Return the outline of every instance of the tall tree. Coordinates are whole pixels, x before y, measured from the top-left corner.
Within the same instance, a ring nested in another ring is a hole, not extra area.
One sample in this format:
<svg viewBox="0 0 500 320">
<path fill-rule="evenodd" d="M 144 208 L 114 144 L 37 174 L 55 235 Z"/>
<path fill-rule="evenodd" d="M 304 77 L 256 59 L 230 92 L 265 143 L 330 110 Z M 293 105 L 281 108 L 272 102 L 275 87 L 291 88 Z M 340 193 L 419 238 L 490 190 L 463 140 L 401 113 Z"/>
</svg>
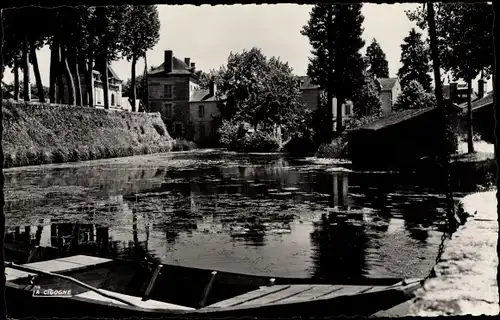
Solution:
<svg viewBox="0 0 500 320">
<path fill-rule="evenodd" d="M 235 54 L 231 53 L 228 59 L 227 67 L 220 70 L 220 88 L 218 96 L 226 95 L 226 102 L 220 106 L 222 118 L 235 121 L 244 121 L 250 123 L 255 129 L 271 129 L 275 124 L 283 127 L 289 132 L 293 133 L 302 119 L 303 105 L 299 102 L 300 92 L 296 84 L 297 80 L 288 64 L 274 57 L 267 59 L 258 48 L 253 48 L 250 50 Z"/>
<path fill-rule="evenodd" d="M 370 73 L 375 76 L 379 78 L 389 78 L 389 71 L 388 62 L 385 54 L 379 44 L 375 38 L 373 38 L 372 43 L 366 48 L 367 65 L 370 69 Z"/>
<path fill-rule="evenodd" d="M 455 79 L 464 79 L 468 85 L 467 105 L 468 121 L 468 153 L 474 152 L 473 139 L 471 95 L 472 87 L 472 80 L 482 73 L 489 77 L 493 72 L 494 61 L 493 36 L 492 29 L 494 21 L 492 4 L 484 3 L 436 3 L 435 17 L 437 50 L 444 70 L 452 73 Z M 425 9 L 421 8 L 407 14 L 410 19 L 416 21 L 420 28 L 428 28 Z"/>
<path fill-rule="evenodd" d="M 397 74 L 402 87 L 404 88 L 407 84 L 414 80 L 418 81 L 427 92 L 431 92 L 431 83 L 432 79 L 429 73 L 431 70 L 429 59 L 429 50 L 428 48 L 422 39 L 422 34 L 417 32 L 413 27 L 410 31 L 408 36 L 404 38 L 403 43 L 401 46 L 401 60 L 402 65 Z"/>
<path fill-rule="evenodd" d="M 364 81 L 363 71 L 364 63 L 360 50 L 364 47 L 364 42 L 361 37 L 363 30 L 362 25 L 364 18 L 361 12 L 362 4 L 317 4 L 312 9 L 308 23 L 303 28 L 301 33 L 309 38 L 310 43 L 313 49 L 308 68 L 308 74 L 316 84 L 327 91 L 328 118 L 326 122 L 328 127 L 325 136 L 327 140 L 331 138 L 332 130 L 332 99 L 335 95 L 337 99 L 337 115 L 336 132 L 342 132 L 342 106 L 346 100 L 351 98 L 358 88 L 362 86 Z"/>
<path fill-rule="evenodd" d="M 131 92 L 132 112 L 136 112 L 136 107 L 135 103 L 137 98 L 136 91 L 136 64 L 138 59 L 146 54 L 147 50 L 151 49 L 158 43 L 159 39 L 160 22 L 157 7 L 154 5 L 137 5 L 133 6 L 130 6 L 126 12 L 125 21 L 127 28 L 126 32 L 123 33 L 122 41 L 122 54 L 126 57 L 128 61 L 132 61 L 131 70 Z"/>
<path fill-rule="evenodd" d="M 99 39 L 95 51 L 97 57 L 98 71 L 101 72 L 101 79 L 103 84 L 104 102 L 104 108 L 109 110 L 109 78 L 108 74 L 109 62 L 117 59 L 120 51 L 123 46 L 122 42 L 124 33 L 128 27 L 126 23 L 126 17 L 129 10 L 129 6 L 122 5 L 120 6 L 99 6 L 95 8 L 94 23 L 96 33 L 94 34 Z"/>
</svg>

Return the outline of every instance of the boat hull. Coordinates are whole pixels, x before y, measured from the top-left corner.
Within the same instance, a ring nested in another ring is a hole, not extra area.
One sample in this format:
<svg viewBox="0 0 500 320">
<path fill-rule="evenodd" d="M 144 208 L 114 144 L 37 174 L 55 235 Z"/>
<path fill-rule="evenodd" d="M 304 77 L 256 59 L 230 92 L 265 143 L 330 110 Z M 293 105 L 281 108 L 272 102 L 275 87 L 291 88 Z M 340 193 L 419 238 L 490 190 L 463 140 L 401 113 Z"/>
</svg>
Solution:
<svg viewBox="0 0 500 320">
<path fill-rule="evenodd" d="M 332 299 L 310 301 L 291 304 L 271 304 L 258 306 L 221 309 L 204 308 L 193 311 L 163 310 L 154 309 L 150 310 L 107 302 L 92 302 L 76 297 L 33 297 L 32 292 L 24 290 L 8 283 L 6 289 L 7 312 L 9 316 L 19 318 L 24 317 L 49 318 L 60 317 L 64 318 L 105 317 L 116 318 L 120 317 L 173 318 L 197 318 L 254 317 L 291 317 L 295 316 L 306 317 L 351 316 L 367 316 L 392 307 L 408 300 L 408 293 L 398 290 L 368 294 L 363 294 L 343 296 Z"/>
</svg>

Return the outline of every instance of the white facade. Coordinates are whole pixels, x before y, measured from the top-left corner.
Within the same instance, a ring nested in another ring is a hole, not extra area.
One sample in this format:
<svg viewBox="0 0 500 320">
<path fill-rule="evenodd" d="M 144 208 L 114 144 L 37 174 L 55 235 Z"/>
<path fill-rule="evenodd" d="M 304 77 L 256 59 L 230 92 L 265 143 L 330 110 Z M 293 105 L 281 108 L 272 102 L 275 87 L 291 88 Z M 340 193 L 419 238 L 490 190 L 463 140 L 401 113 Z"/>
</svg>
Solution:
<svg viewBox="0 0 500 320">
<path fill-rule="evenodd" d="M 353 116 L 353 105 L 351 101 L 346 101 L 342 106 L 342 121 L 344 127 L 350 120 Z M 337 113 L 337 99 L 334 97 L 332 101 L 332 109 L 334 125 L 334 130 L 333 128 L 334 131 L 336 127 Z"/>
</svg>

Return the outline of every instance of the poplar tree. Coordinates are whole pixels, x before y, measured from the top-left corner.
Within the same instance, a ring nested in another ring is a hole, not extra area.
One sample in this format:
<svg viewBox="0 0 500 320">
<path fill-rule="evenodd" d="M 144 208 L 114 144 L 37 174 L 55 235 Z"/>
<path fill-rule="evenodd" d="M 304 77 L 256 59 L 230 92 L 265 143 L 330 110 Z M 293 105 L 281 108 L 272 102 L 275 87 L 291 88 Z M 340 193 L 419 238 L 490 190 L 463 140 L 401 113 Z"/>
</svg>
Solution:
<svg viewBox="0 0 500 320">
<path fill-rule="evenodd" d="M 389 78 L 389 71 L 388 62 L 386 58 L 386 54 L 383 51 L 376 39 L 374 38 L 369 46 L 367 47 L 366 54 L 368 67 L 370 68 L 370 73 L 378 78 Z"/>
<path fill-rule="evenodd" d="M 429 50 L 428 48 L 422 39 L 422 34 L 418 32 L 413 28 L 410 31 L 408 36 L 404 38 L 403 43 L 401 46 L 401 60 L 402 65 L 397 74 L 400 82 L 403 88 L 411 82 L 414 81 L 418 81 L 426 92 L 431 92 L 431 83 L 432 79 L 429 73 L 431 70 L 429 58 Z"/>
<path fill-rule="evenodd" d="M 327 141 L 332 138 L 333 121 L 332 103 L 333 97 L 337 97 L 337 117 L 336 130 L 338 134 L 343 131 L 342 120 L 342 106 L 346 100 L 350 99 L 364 83 L 364 62 L 360 51 L 364 46 L 364 41 L 361 37 L 363 31 L 362 24 L 365 18 L 361 13 L 362 3 L 354 4 L 318 4 L 313 7 L 308 23 L 303 28 L 301 33 L 309 38 L 312 49 L 312 55 L 309 59 L 308 74 L 312 81 L 326 91 L 327 99 L 326 118 L 323 137 Z"/>
</svg>

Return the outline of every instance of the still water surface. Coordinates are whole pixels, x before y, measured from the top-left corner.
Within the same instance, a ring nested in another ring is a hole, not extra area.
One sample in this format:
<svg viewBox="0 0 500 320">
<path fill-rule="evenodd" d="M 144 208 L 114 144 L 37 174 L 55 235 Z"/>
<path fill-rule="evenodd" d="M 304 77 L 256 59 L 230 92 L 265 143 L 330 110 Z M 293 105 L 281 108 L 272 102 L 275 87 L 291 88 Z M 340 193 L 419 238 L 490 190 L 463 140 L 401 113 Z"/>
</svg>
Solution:
<svg viewBox="0 0 500 320">
<path fill-rule="evenodd" d="M 171 264 L 254 274 L 295 277 L 315 277 L 329 280 L 392 276 L 401 277 L 423 277 L 433 265 L 441 233 L 438 228 L 443 222 L 445 203 L 444 197 L 436 193 L 433 183 L 422 183 L 422 179 L 387 173 L 350 172 L 346 164 L 343 168 L 330 164 L 318 164 L 277 154 L 246 155 L 217 151 L 196 151 L 94 161 L 90 162 L 17 168 L 4 171 L 7 227 L 6 241 L 24 241 L 31 245 L 76 246 L 69 236 L 77 231 L 80 243 L 95 243 L 100 249 L 98 254 L 144 258 Z"/>
</svg>

